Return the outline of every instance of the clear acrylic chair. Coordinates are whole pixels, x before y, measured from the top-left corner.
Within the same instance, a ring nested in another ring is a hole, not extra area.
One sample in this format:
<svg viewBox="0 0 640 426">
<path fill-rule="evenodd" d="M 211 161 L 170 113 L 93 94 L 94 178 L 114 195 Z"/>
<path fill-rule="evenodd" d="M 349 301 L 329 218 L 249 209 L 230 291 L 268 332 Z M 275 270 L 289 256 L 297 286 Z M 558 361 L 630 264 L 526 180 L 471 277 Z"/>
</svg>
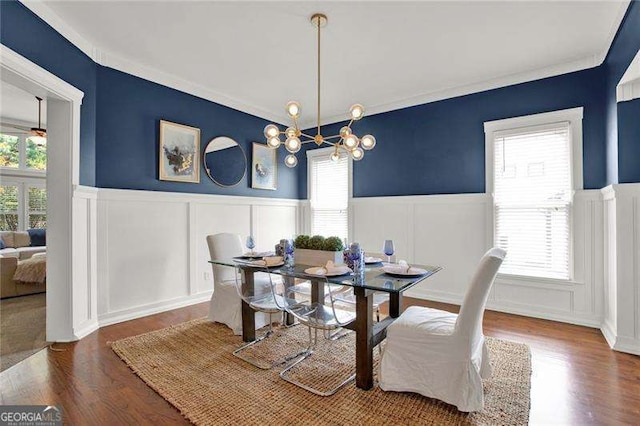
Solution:
<svg viewBox="0 0 640 426">
<path fill-rule="evenodd" d="M 342 328 L 355 320 L 356 316 L 355 312 L 341 309 L 335 301 L 335 296 L 327 279 L 319 276 L 313 278 L 323 284 L 328 291 L 328 297 L 321 301 L 315 302 L 308 298 L 302 297 L 292 289 L 292 285 L 299 276 L 290 275 L 282 271 L 283 283 L 279 284 L 272 280 L 272 290 L 275 303 L 281 309 L 290 314 L 303 325 L 307 326 L 309 339 L 308 346 L 302 353 L 299 358 L 290 364 L 280 373 L 280 377 L 288 382 L 320 396 L 329 396 L 334 394 L 346 384 L 355 379 L 355 374 L 351 375 L 334 388 L 325 392 L 316 389 L 289 377 L 289 371 L 312 355 L 317 345 L 318 331 L 329 332 Z"/>
<path fill-rule="evenodd" d="M 236 266 L 235 285 L 237 292 L 241 299 L 249 305 L 253 310 L 264 313 L 269 315 L 268 331 L 261 336 L 257 337 L 254 341 L 244 344 L 233 352 L 235 356 L 261 369 L 267 370 L 279 365 L 283 364 L 300 355 L 302 353 L 297 353 L 269 363 L 262 362 L 251 358 L 242 353 L 244 350 L 267 338 L 273 334 L 273 314 L 281 314 L 281 324 L 285 323 L 283 316 L 285 310 L 274 302 L 274 294 L 271 288 L 272 285 L 277 285 L 279 280 L 273 280 L 270 274 L 268 280 L 254 280 L 254 287 L 250 288 L 244 284 L 240 277 L 242 272 Z M 265 267 L 265 272 L 269 272 Z"/>
</svg>

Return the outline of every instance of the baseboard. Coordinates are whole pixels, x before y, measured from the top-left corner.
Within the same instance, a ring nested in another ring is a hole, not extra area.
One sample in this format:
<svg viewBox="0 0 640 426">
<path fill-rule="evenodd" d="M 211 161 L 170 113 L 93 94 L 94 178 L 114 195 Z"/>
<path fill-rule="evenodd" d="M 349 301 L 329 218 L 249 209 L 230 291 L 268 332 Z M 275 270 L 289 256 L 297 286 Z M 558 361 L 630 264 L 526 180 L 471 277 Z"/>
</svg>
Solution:
<svg viewBox="0 0 640 426">
<path fill-rule="evenodd" d="M 491 301 L 487 302 L 487 310 L 495 311 L 524 316 L 566 323 L 594 328 L 600 328 L 602 324 L 601 318 L 568 314 L 556 312 L 544 312 L 519 306 L 508 305 Z M 409 290 L 407 296 L 425 300 L 429 300 L 444 303 L 458 305 L 462 304 L 463 296 L 455 293 L 444 292 L 429 290 Z"/>
<path fill-rule="evenodd" d="M 615 346 L 616 340 L 616 336 L 614 331 L 613 328 L 609 322 L 609 321 L 605 320 L 605 322 L 604 320 L 600 329 L 605 339 L 610 347 L 612 348 Z"/>
<path fill-rule="evenodd" d="M 213 291 L 208 291 L 202 293 L 144 305 L 99 315 L 98 320 L 99 327 L 102 327 L 139 318 L 191 305 L 204 302 L 210 300 Z"/>
<path fill-rule="evenodd" d="M 614 350 L 631 354 L 640 356 L 640 340 L 626 337 L 622 336 L 618 336 L 615 344 L 613 347 Z"/>
<path fill-rule="evenodd" d="M 79 328 L 74 328 L 74 340 L 79 340 L 88 335 L 94 332 L 100 328 L 99 323 L 95 320 L 91 320 L 93 321 L 88 321 Z"/>
</svg>

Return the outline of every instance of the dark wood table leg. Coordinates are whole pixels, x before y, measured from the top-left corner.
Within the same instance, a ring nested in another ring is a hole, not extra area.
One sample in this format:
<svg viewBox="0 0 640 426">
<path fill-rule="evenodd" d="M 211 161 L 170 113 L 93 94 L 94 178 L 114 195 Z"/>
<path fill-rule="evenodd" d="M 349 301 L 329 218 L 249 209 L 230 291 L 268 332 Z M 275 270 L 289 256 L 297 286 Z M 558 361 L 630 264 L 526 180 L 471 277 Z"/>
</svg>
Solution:
<svg viewBox="0 0 640 426">
<path fill-rule="evenodd" d="M 242 299 L 242 335 L 243 341 L 247 342 L 254 341 L 256 337 L 255 322 L 255 311 Z M 242 268 L 242 283 L 243 291 L 254 289 L 254 271 L 248 269 Z"/>
<path fill-rule="evenodd" d="M 311 280 L 311 299 L 312 303 L 324 303 L 325 293 L 325 281 Z"/>
<path fill-rule="evenodd" d="M 360 287 L 354 287 L 354 291 L 356 298 L 356 318 L 355 322 L 356 340 L 356 386 L 361 389 L 368 390 L 372 388 L 374 384 L 373 373 L 373 321 L 372 317 L 373 313 L 373 297 L 372 292 Z"/>
<path fill-rule="evenodd" d="M 402 312 L 403 297 L 401 292 L 396 293 L 390 293 L 389 310 L 389 316 L 393 318 L 398 318 Z"/>
<path fill-rule="evenodd" d="M 289 313 L 285 312 L 284 317 L 285 325 L 290 326 L 294 324 L 295 323 L 295 319 L 293 315 Z M 283 283 L 286 288 L 288 288 L 295 285 L 295 279 L 292 277 L 283 277 Z"/>
</svg>

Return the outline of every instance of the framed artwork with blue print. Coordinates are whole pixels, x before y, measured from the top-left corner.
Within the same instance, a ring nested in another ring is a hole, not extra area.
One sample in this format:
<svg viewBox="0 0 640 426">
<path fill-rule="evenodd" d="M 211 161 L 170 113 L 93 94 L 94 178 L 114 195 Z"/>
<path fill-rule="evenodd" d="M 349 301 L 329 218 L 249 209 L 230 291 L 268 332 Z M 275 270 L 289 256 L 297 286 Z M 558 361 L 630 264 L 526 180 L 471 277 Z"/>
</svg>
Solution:
<svg viewBox="0 0 640 426">
<path fill-rule="evenodd" d="M 277 173 L 276 150 L 277 149 L 271 148 L 264 144 L 253 142 L 252 165 L 252 188 L 257 189 L 276 190 L 277 186 Z"/>
<path fill-rule="evenodd" d="M 159 163 L 159 180 L 196 183 L 200 183 L 200 129 L 163 120 L 160 120 Z"/>
</svg>

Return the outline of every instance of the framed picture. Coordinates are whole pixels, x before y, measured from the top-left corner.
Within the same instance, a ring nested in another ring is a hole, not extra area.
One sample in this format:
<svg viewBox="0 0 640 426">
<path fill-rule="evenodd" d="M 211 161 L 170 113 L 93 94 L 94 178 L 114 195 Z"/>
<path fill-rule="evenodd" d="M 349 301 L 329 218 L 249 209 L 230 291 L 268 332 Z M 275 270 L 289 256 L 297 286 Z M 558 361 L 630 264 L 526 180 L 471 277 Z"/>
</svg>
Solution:
<svg viewBox="0 0 640 426">
<path fill-rule="evenodd" d="M 198 183 L 200 182 L 200 129 L 167 121 L 161 119 L 160 124 L 159 157 L 159 180 Z"/>
<path fill-rule="evenodd" d="M 276 190 L 277 186 L 277 173 L 276 150 L 277 149 L 271 148 L 264 144 L 253 142 L 252 163 L 252 188 L 259 189 Z"/>
</svg>

